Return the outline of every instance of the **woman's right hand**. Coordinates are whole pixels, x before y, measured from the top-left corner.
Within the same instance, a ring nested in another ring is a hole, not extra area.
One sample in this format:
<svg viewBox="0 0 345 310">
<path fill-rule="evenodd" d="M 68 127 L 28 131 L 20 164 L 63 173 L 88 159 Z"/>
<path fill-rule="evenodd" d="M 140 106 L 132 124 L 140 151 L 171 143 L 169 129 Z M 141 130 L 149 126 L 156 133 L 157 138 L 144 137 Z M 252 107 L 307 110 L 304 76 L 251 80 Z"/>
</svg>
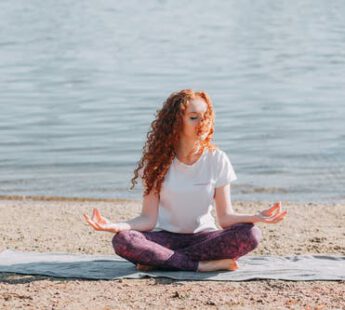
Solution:
<svg viewBox="0 0 345 310">
<path fill-rule="evenodd" d="M 83 215 L 87 223 L 91 226 L 97 231 L 105 231 L 113 233 L 117 233 L 121 231 L 121 227 L 120 224 L 112 223 L 107 219 L 101 215 L 100 211 L 96 208 L 94 208 L 91 220 L 88 215 L 84 213 Z"/>
</svg>

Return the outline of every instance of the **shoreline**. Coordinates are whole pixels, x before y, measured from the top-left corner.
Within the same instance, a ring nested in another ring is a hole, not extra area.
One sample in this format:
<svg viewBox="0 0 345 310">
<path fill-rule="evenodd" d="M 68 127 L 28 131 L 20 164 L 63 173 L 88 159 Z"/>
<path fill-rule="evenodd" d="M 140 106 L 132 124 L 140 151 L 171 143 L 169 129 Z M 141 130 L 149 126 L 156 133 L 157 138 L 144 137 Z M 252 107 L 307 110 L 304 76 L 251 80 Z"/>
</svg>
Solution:
<svg viewBox="0 0 345 310">
<path fill-rule="evenodd" d="M 135 202 L 140 203 L 142 199 L 124 198 L 106 198 L 88 197 L 76 196 L 78 197 L 68 196 L 59 196 L 37 195 L 0 195 L 0 201 L 4 200 L 23 201 L 55 201 L 78 202 L 113 202 L 117 203 L 126 202 Z M 307 200 L 303 201 L 299 200 L 282 200 L 272 199 L 268 200 L 260 199 L 250 199 L 246 200 L 240 199 L 235 199 L 232 197 L 231 202 L 250 203 L 255 203 L 255 202 L 271 204 L 276 201 L 281 201 L 284 205 L 284 203 L 295 204 L 318 205 L 325 205 L 325 204 L 334 206 L 337 205 L 345 205 L 345 200 L 326 200 L 328 201 L 320 200 L 312 200 L 314 201 Z"/>
<path fill-rule="evenodd" d="M 48 308 L 61 309 L 137 309 L 160 309 L 163 304 L 171 308 L 200 308 L 207 309 L 222 308 L 241 309 L 304 309 L 308 306 L 321 309 L 338 309 L 345 308 L 343 293 L 345 289 L 345 281 L 306 281 L 294 282 L 290 281 L 268 280 L 237 282 L 197 281 L 177 281 L 162 278 L 154 279 L 94 281 L 69 279 L 60 279 L 41 276 L 30 276 L 0 273 L 0 309 L 14 309 L 22 307 L 26 309 L 44 309 Z M 83 211 L 90 215 L 94 207 L 99 208 L 104 215 L 112 221 L 123 221 L 137 216 L 141 209 L 141 201 L 115 199 L 91 200 L 83 198 L 40 197 L 34 196 L 19 199 L 13 196 L 0 196 L 0 232 L 2 237 L 0 241 L 0 251 L 6 249 L 40 252 L 54 252 L 114 255 L 111 243 L 112 233 L 94 231 L 82 218 Z M 345 233 L 343 227 L 345 220 L 345 204 L 297 203 L 282 201 L 282 206 L 289 211 L 283 222 L 276 224 L 257 224 L 263 233 L 263 239 L 255 250 L 247 255 L 295 255 L 314 254 L 345 255 Z M 237 213 L 254 213 L 269 207 L 272 202 L 256 201 L 240 201 L 233 200 L 232 204 Z"/>
<path fill-rule="evenodd" d="M 74 197 L 54 196 L 32 195 L 0 195 L 0 201 L 3 200 L 17 200 L 22 201 L 20 200 L 41 201 L 74 201 L 87 202 L 85 201 L 94 202 L 121 202 L 134 201 L 138 201 L 140 200 L 133 199 L 111 198 L 102 198 L 80 197 Z"/>
</svg>

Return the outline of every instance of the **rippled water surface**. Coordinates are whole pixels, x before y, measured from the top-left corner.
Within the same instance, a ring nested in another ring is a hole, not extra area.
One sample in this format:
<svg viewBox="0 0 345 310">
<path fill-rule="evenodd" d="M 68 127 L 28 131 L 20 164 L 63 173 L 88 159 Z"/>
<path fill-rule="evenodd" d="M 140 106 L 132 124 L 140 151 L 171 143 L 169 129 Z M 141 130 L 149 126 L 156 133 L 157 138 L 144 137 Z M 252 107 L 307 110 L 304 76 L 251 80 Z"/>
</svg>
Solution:
<svg viewBox="0 0 345 310">
<path fill-rule="evenodd" d="M 8 1 L 0 3 L 0 195 L 48 195 L 72 197 L 140 198 L 140 189 L 128 193 L 131 173 L 140 157 L 146 133 L 156 111 L 171 92 L 184 88 L 205 89 L 213 100 L 216 113 L 216 129 L 215 142 L 229 155 L 238 177 L 232 188 L 232 199 L 255 200 L 340 201 L 345 199 L 345 88 L 345 2 L 341 1 L 171 1 L 34 1 Z"/>
</svg>

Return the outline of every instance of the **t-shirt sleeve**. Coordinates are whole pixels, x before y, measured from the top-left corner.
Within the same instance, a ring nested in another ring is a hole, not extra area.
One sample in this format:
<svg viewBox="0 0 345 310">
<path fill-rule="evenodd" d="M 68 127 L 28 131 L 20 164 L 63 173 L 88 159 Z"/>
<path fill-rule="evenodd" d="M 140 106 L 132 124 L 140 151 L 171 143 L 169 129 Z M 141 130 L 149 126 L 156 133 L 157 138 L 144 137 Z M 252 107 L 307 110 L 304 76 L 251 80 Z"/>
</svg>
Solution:
<svg viewBox="0 0 345 310">
<path fill-rule="evenodd" d="M 215 185 L 216 188 L 219 187 L 229 184 L 237 179 L 237 177 L 229 158 L 226 153 L 222 151 L 220 157 L 219 155 L 219 160 L 217 164 L 217 177 Z"/>
</svg>

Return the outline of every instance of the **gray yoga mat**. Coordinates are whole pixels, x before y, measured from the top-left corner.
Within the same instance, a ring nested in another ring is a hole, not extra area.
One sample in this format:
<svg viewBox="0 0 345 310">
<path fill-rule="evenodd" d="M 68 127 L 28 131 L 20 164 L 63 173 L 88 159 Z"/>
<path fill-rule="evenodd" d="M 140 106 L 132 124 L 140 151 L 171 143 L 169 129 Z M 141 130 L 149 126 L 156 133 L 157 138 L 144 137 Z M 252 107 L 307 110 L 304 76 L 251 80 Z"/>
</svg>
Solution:
<svg viewBox="0 0 345 310">
<path fill-rule="evenodd" d="M 0 253 L 0 272 L 5 272 L 21 274 L 42 275 L 64 278 L 105 279 L 105 280 L 125 278 L 164 277 L 179 280 L 189 280 L 240 281 L 258 279 L 275 279 L 299 281 L 322 280 L 345 280 L 345 256 L 315 255 L 281 256 L 244 256 L 238 259 L 240 269 L 233 271 L 221 271 L 204 273 L 198 272 L 176 271 L 168 271 L 158 270 L 147 272 L 140 272 L 135 269 L 135 265 L 115 255 L 94 255 L 59 253 L 48 253 L 26 252 L 6 250 Z"/>
</svg>

